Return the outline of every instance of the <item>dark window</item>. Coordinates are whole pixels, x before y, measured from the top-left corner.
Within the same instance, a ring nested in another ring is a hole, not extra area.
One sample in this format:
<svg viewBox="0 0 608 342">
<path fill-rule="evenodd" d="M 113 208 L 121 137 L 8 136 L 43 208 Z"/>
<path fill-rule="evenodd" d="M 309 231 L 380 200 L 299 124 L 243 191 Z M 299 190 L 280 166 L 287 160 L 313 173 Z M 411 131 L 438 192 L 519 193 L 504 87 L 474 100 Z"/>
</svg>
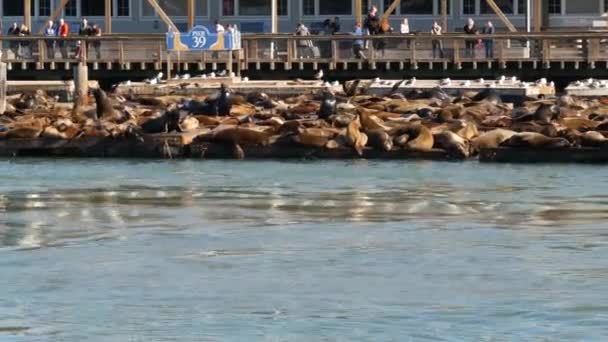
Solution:
<svg viewBox="0 0 608 342">
<path fill-rule="evenodd" d="M 599 13 L 599 4 L 595 1 L 568 0 L 567 0 L 565 8 L 567 14 L 594 14 Z"/>
<path fill-rule="evenodd" d="M 24 3 L 23 0 L 6 0 L 4 1 L 3 2 L 3 12 L 4 16 L 23 16 Z M 33 16 L 35 15 L 34 2 L 35 1 L 32 1 L 31 8 L 31 15 Z"/>
<path fill-rule="evenodd" d="M 389 8 L 393 1 L 391 0 L 384 0 L 384 7 L 383 7 L 385 11 Z M 397 7 L 395 10 L 391 12 L 391 15 L 395 15 L 396 13 Z"/>
<path fill-rule="evenodd" d="M 495 2 L 502 11 L 503 13 L 508 14 L 513 14 L 514 12 L 513 0 L 495 0 Z M 483 14 L 494 14 L 494 12 L 490 6 L 489 6 L 485 0 L 481 0 L 483 1 L 480 1 L 480 13 Z"/>
<path fill-rule="evenodd" d="M 463 14 L 475 14 L 475 0 L 462 0 L 463 2 Z"/>
<path fill-rule="evenodd" d="M 222 5 L 222 15 L 225 16 L 234 16 L 235 14 L 234 10 L 235 8 L 234 4 L 234 0 L 223 0 Z"/>
<path fill-rule="evenodd" d="M 433 1 L 425 0 L 401 0 L 401 15 L 416 15 L 433 14 Z"/>
<path fill-rule="evenodd" d="M 87 17 L 90 16 L 104 16 L 105 14 L 105 6 L 104 1 L 94 0 L 81 0 L 81 16 Z"/>
<path fill-rule="evenodd" d="M 47 17 L 51 15 L 51 0 L 39 0 L 39 16 L 43 17 Z"/>
<path fill-rule="evenodd" d="M 315 0 L 303 0 L 303 14 L 309 16 L 311 16 L 315 15 Z"/>
<path fill-rule="evenodd" d="M 437 5 L 436 5 L 437 10 L 436 10 L 438 15 L 440 15 L 442 14 L 441 9 L 441 5 L 442 1 L 441 0 L 437 0 Z M 451 0 L 447 0 L 446 2 L 447 10 L 447 14 L 450 15 L 451 13 Z"/>
<path fill-rule="evenodd" d="M 76 17 L 77 15 L 77 4 L 76 0 L 69 0 L 64 9 L 65 16 Z"/>
<path fill-rule="evenodd" d="M 117 11 L 116 15 L 120 17 L 126 17 L 130 16 L 130 7 L 129 0 L 117 0 Z"/>
<path fill-rule="evenodd" d="M 319 15 L 348 15 L 352 14 L 352 0 L 319 0 Z"/>
<path fill-rule="evenodd" d="M 173 17 L 179 16 L 183 17 L 187 17 L 188 7 L 188 0 L 156 0 L 168 16 Z M 195 11 L 197 16 L 202 16 L 206 15 L 207 11 L 207 0 L 195 0 Z M 155 16 L 155 10 L 147 1 L 143 0 L 142 8 L 143 16 Z M 226 8 L 224 6 L 224 11 Z"/>
<path fill-rule="evenodd" d="M 238 13 L 239 16 L 271 16 L 271 0 L 239 0 Z M 279 15 L 283 16 L 287 15 L 287 0 L 278 0 L 278 7 Z"/>
<path fill-rule="evenodd" d="M 361 10 L 364 15 L 368 13 L 371 8 L 372 4 L 371 5 L 370 0 L 362 0 L 362 6 Z"/>
<path fill-rule="evenodd" d="M 549 0 L 549 7 L 548 12 L 551 14 L 561 14 L 561 0 Z"/>
<path fill-rule="evenodd" d="M 518 0 L 518 14 L 522 14 L 525 15 L 527 13 L 526 10 L 527 1 L 525 0 Z"/>
</svg>

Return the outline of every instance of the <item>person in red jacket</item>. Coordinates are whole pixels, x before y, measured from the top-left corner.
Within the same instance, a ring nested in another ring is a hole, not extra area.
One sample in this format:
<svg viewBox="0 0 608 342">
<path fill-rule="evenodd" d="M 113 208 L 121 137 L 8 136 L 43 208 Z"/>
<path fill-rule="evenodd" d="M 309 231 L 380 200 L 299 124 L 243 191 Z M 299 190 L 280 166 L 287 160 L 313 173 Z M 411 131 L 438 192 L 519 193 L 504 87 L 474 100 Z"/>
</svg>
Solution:
<svg viewBox="0 0 608 342">
<path fill-rule="evenodd" d="M 62 17 L 59 21 L 59 28 L 57 32 L 57 33 L 60 38 L 64 38 L 68 37 L 69 33 L 69 25 L 65 22 L 63 18 Z M 65 40 L 61 39 L 59 41 L 59 45 L 61 53 L 63 59 L 67 59 L 69 57 L 68 54 L 67 42 Z"/>
</svg>

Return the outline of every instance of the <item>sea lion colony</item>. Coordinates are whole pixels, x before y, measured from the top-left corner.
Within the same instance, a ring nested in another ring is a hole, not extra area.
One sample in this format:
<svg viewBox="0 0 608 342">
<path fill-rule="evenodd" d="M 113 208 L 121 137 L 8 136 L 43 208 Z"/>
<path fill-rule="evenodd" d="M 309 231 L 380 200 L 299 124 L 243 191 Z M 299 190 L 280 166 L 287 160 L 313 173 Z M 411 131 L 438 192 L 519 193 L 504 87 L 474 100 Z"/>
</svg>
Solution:
<svg viewBox="0 0 608 342">
<path fill-rule="evenodd" d="M 7 113 L 0 117 L 0 139 L 37 138 L 72 139 L 88 137 L 141 139 L 142 135 L 169 132 L 196 132 L 195 142 L 223 143 L 232 146 L 235 158 L 247 158 L 245 146 L 252 145 L 264 146 L 279 145 L 283 147 L 298 146 L 329 150 L 351 150 L 361 157 L 371 150 L 390 152 L 399 150 L 423 152 L 439 149 L 446 151 L 452 158 L 461 159 L 473 156 L 483 149 L 500 147 L 550 149 L 581 146 L 598 147 L 608 144 L 604 132 L 608 130 L 608 98 L 587 99 L 564 96 L 549 100 L 521 99 L 515 103 L 506 103 L 491 89 L 477 93 L 464 93 L 458 96 L 450 96 L 438 88 L 426 92 L 416 91 L 406 94 L 395 92 L 385 98 L 363 94 L 334 94 L 328 90 L 312 95 L 303 95 L 279 99 L 270 97 L 263 93 L 233 94 L 228 87 L 222 86 L 217 95 L 208 97 L 165 96 L 161 97 L 123 97 L 107 94 L 100 89 L 92 90 L 88 106 L 74 106 L 59 102 L 39 91 L 35 94 L 10 96 Z"/>
</svg>

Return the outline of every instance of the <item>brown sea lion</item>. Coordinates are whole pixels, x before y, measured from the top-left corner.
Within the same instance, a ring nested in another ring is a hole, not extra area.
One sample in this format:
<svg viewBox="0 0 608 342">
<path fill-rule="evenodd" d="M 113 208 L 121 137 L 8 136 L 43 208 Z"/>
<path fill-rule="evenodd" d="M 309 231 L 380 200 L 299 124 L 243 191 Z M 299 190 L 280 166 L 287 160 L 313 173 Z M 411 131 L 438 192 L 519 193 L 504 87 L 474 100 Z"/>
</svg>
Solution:
<svg viewBox="0 0 608 342">
<path fill-rule="evenodd" d="M 240 145 L 235 143 L 234 145 L 233 143 L 233 155 L 234 159 L 241 160 L 245 159 L 245 153 L 243 149 Z"/>
<path fill-rule="evenodd" d="M 422 124 L 416 123 L 408 127 L 407 133 L 412 138 L 406 143 L 406 148 L 413 150 L 425 151 L 429 151 L 433 149 L 434 141 L 433 136 L 430 130 Z"/>
<path fill-rule="evenodd" d="M 409 134 L 400 134 L 402 135 L 398 135 L 393 138 L 393 142 L 395 146 L 398 146 L 403 148 L 407 146 L 407 142 L 408 142 L 410 138 Z"/>
<path fill-rule="evenodd" d="M 346 135 L 348 144 L 353 147 L 360 157 L 363 155 L 363 151 L 368 141 L 367 135 L 361 132 L 361 124 L 359 118 L 351 122 L 348 126 L 346 130 Z"/>
<path fill-rule="evenodd" d="M 382 130 L 386 131 L 391 128 L 385 125 L 383 120 L 365 110 L 359 110 L 360 121 L 362 129 L 366 132 L 376 130 Z"/>
<path fill-rule="evenodd" d="M 448 126 L 450 131 L 452 131 L 466 140 L 471 140 L 479 136 L 479 131 L 476 124 L 462 120 L 458 120 L 453 122 Z"/>
<path fill-rule="evenodd" d="M 200 125 L 199 121 L 196 118 L 189 116 L 185 118 L 179 123 L 180 130 L 185 131 L 189 131 L 193 130 L 198 129 Z"/>
<path fill-rule="evenodd" d="M 224 125 L 220 125 L 212 131 L 213 140 L 228 142 L 239 144 L 245 144 L 262 145 L 266 143 L 267 139 L 274 135 L 276 131 L 273 127 L 252 125 L 248 126 L 240 125 L 242 126 Z"/>
<path fill-rule="evenodd" d="M 477 138 L 472 141 L 472 145 L 475 151 L 479 151 L 483 149 L 491 149 L 499 147 L 502 143 L 512 137 L 516 132 L 509 130 L 499 128 L 482 134 Z"/>
<path fill-rule="evenodd" d="M 368 137 L 368 144 L 372 147 L 380 150 L 387 151 L 391 151 L 393 147 L 393 141 L 389 134 L 385 131 L 381 129 L 374 130 L 368 131 L 366 133 Z"/>
<path fill-rule="evenodd" d="M 450 153 L 454 157 L 463 159 L 469 157 L 470 153 L 470 149 L 468 143 L 460 136 L 448 130 L 447 130 L 440 133 L 433 135 L 434 143 L 434 148 L 442 149 Z"/>
<path fill-rule="evenodd" d="M 608 144 L 608 140 L 604 135 L 599 132 L 595 131 L 590 131 L 583 133 L 581 136 L 581 145 L 587 147 L 600 147 L 607 146 Z"/>
<path fill-rule="evenodd" d="M 542 134 L 533 132 L 524 132 L 522 133 L 518 133 L 513 136 L 502 143 L 501 146 L 504 146 L 518 148 L 541 148 L 550 149 L 565 148 L 570 146 L 569 141 L 564 138 L 556 138 L 548 137 Z"/>
<path fill-rule="evenodd" d="M 304 128 L 299 130 L 299 133 L 294 137 L 294 141 L 300 145 L 316 147 L 322 147 L 326 146 L 329 141 L 334 138 L 338 134 L 333 130 L 321 128 Z"/>
<path fill-rule="evenodd" d="M 599 126 L 599 122 L 583 118 L 573 117 L 568 117 L 560 120 L 559 123 L 565 127 L 569 129 L 574 129 L 579 131 L 588 130 L 592 130 Z"/>
</svg>

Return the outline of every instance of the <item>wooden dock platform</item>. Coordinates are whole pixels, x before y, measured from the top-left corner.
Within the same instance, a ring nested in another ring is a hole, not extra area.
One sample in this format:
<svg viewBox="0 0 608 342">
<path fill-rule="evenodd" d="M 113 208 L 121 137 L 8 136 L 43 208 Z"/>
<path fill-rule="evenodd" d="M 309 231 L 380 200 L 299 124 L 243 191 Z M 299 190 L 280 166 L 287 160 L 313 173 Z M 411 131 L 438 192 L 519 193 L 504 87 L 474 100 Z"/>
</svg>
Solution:
<svg viewBox="0 0 608 342">
<path fill-rule="evenodd" d="M 335 93 L 343 93 L 343 86 L 338 83 L 329 83 L 321 81 L 251 81 L 239 78 L 204 78 L 196 77 L 181 81 L 173 80 L 156 84 L 151 84 L 144 82 L 131 82 L 119 84 L 116 89 L 116 93 L 120 95 L 157 96 L 170 95 L 210 95 L 216 92 L 222 83 L 227 84 L 233 92 L 242 93 L 255 93 L 263 92 L 269 95 L 276 96 L 291 96 L 299 94 L 309 94 L 325 89 L 330 89 Z"/>
<path fill-rule="evenodd" d="M 28 93 L 32 93 L 36 91 L 41 89 L 48 93 L 62 92 L 66 92 L 73 93 L 75 88 L 73 80 L 65 81 L 38 81 L 34 80 L 30 81 L 12 80 L 7 80 L 7 94 Z M 99 86 L 98 81 L 89 81 L 89 88 L 95 88 Z"/>
<path fill-rule="evenodd" d="M 477 92 L 489 89 L 493 89 L 500 95 L 506 97 L 528 97 L 555 96 L 556 91 L 555 86 L 545 80 L 537 82 L 525 82 L 513 77 L 503 79 L 491 80 L 478 79 L 474 80 L 452 80 L 448 79 L 438 80 L 423 79 L 419 80 L 414 78 L 406 80 L 383 80 L 379 79 L 367 80 L 361 80 L 358 84 L 358 89 L 363 90 L 367 93 L 382 96 L 388 96 L 395 89 L 402 93 L 408 93 L 414 90 L 430 90 L 439 87 L 447 93 L 453 95 L 462 92 Z M 346 83 L 345 89 L 350 89 L 353 81 Z"/>
<path fill-rule="evenodd" d="M 583 147 L 555 149 L 541 149 L 519 148 L 511 148 L 501 147 L 494 149 L 485 149 L 480 151 L 479 161 L 489 163 L 608 163 L 608 148 L 599 148 Z"/>
<path fill-rule="evenodd" d="M 604 79 L 598 79 L 588 78 L 590 79 L 581 80 L 570 83 L 565 89 L 565 93 L 571 96 L 588 97 L 599 97 L 608 96 L 608 80 Z"/>
</svg>

